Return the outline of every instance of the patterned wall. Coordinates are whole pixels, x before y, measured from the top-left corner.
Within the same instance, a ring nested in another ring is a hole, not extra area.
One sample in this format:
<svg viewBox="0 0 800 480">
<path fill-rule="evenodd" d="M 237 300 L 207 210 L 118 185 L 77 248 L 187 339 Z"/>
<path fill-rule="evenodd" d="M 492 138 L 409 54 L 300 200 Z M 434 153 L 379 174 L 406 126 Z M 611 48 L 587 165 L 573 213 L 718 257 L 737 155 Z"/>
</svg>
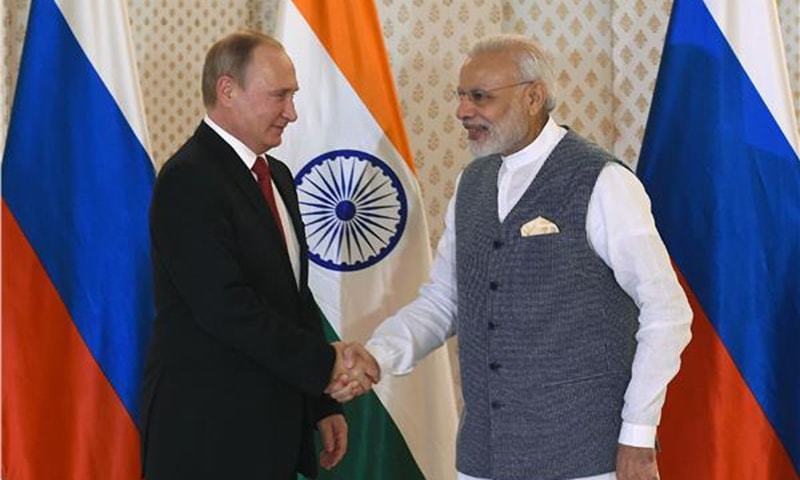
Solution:
<svg viewBox="0 0 800 480">
<path fill-rule="evenodd" d="M 610 3 L 591 0 L 579 0 L 571 2 L 529 2 L 509 1 L 503 2 L 503 31 L 516 33 L 530 36 L 548 48 L 554 55 L 559 103 L 554 116 L 559 123 L 568 125 L 609 149 L 613 148 L 615 137 L 612 87 L 614 75 Z"/>
<path fill-rule="evenodd" d="M 515 32 L 532 36 L 557 54 L 557 76 L 561 102 L 554 115 L 559 122 L 567 124 L 605 146 L 631 165 L 636 161 L 649 108 L 672 0 L 376 0 L 422 187 L 434 245 L 441 234 L 444 211 L 453 192 L 455 176 L 469 159 L 465 137 L 453 115 L 456 104 L 451 94 L 465 50 L 477 39 L 496 32 Z M 217 37 L 243 26 L 273 30 L 278 0 L 128 0 L 154 160 L 160 166 L 192 132 L 203 112 L 199 94 L 199 74 L 205 50 Z M 0 8 L 0 52 L 4 66 L 0 80 L 0 152 L 3 146 L 30 0 L 3 0 Z M 778 0 L 795 102 L 800 112 L 800 1 Z"/>
<path fill-rule="evenodd" d="M 13 90 L 16 80 L 22 44 L 24 40 L 25 28 L 27 21 L 27 15 L 29 0 L 4 0 L 0 5 L 0 55 L 3 60 L 3 69 L 0 73 L 0 109 L 0 151 L 4 151 L 5 139 L 8 119 L 13 99 Z"/>
<path fill-rule="evenodd" d="M 790 82 L 792 86 L 796 113 L 800 118 L 800 0 L 786 0 L 784 1 L 779 1 L 779 14 L 782 26 L 784 43 L 786 49 L 788 66 L 790 78 Z"/>
<path fill-rule="evenodd" d="M 633 167 L 638 157 L 656 78 L 670 13 L 673 1 L 614 0 L 612 5 L 613 45 L 613 77 L 614 118 L 613 122 L 616 134 L 613 147 L 614 153 Z"/>
<path fill-rule="evenodd" d="M 443 229 L 443 218 L 448 202 L 454 191 L 456 177 L 469 158 L 465 136 L 454 114 L 457 103 L 453 93 L 457 85 L 458 72 L 465 53 L 476 39 L 502 31 L 500 2 L 481 0 L 377 0 L 387 46 L 399 93 L 406 126 L 419 174 L 428 217 L 432 242 L 437 242 Z"/>
<path fill-rule="evenodd" d="M 256 28 L 271 32 L 278 1 L 238 0 L 213 0 L 209 1 L 183 0 L 133 0 L 128 3 L 148 126 L 150 133 L 154 159 L 159 167 L 191 135 L 205 112 L 200 95 L 200 76 L 206 51 L 215 40 L 242 27 Z"/>
</svg>

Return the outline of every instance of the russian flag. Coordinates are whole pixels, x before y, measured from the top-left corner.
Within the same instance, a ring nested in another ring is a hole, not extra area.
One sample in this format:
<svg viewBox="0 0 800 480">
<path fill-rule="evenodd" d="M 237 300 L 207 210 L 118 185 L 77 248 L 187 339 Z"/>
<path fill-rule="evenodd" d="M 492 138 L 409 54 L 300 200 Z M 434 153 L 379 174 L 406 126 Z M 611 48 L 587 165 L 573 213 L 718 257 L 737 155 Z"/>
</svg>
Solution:
<svg viewBox="0 0 800 480">
<path fill-rule="evenodd" d="M 666 479 L 797 479 L 800 466 L 800 199 L 800 163 L 796 122 L 791 100 L 775 0 L 675 0 L 638 171 L 652 199 L 654 215 L 694 309 L 693 339 L 683 357 L 683 368 L 669 390 L 660 431 L 662 476 Z"/>
<path fill-rule="evenodd" d="M 147 221 L 147 212 L 155 171 L 147 153 L 146 132 L 126 9 L 123 0 L 33 0 L 2 167 L 2 474 L 5 480 L 133 479 L 140 478 L 137 408 L 144 350 L 153 314 Z"/>
</svg>

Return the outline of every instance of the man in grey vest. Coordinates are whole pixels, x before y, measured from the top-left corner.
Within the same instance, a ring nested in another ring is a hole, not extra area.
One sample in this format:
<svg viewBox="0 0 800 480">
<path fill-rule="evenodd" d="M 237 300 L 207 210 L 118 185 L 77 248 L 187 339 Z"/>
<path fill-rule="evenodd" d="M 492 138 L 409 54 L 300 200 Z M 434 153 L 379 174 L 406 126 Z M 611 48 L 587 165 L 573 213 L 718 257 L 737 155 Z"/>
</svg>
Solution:
<svg viewBox="0 0 800 480">
<path fill-rule="evenodd" d="M 477 158 L 464 169 L 446 215 L 446 226 L 428 282 L 417 299 L 380 325 L 366 346 L 385 373 L 402 375 L 452 335 L 458 333 L 464 406 L 457 446 L 458 480 L 510 480 L 589 479 L 650 480 L 658 478 L 654 443 L 667 385 L 679 369 L 680 353 L 689 341 L 692 314 L 651 216 L 649 199 L 635 175 L 607 152 L 553 121 L 549 114 L 555 106 L 553 71 L 545 51 L 527 38 L 503 35 L 481 40 L 469 53 L 460 73 L 457 116 L 467 131 L 470 147 Z M 333 394 L 339 400 L 348 396 L 341 391 Z"/>
</svg>

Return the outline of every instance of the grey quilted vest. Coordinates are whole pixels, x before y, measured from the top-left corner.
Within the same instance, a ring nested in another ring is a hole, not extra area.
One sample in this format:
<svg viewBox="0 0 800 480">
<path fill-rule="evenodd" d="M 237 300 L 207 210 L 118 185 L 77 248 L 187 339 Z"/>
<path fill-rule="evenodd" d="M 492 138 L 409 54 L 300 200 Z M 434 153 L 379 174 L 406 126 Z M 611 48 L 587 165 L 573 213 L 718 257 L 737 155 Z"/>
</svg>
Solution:
<svg viewBox="0 0 800 480">
<path fill-rule="evenodd" d="M 613 273 L 589 246 L 586 233 L 586 210 L 598 175 L 606 163 L 615 160 L 608 153 L 569 131 L 552 153 L 524 195 L 501 224 L 497 214 L 497 179 L 501 158 L 494 156 L 475 160 L 463 171 L 456 201 L 456 242 L 458 309 L 457 328 L 465 406 L 457 446 L 457 468 L 465 474 L 497 480 L 542 480 L 575 478 L 614 471 L 624 392 L 630 379 L 639 309 L 615 281 Z M 521 227 L 540 216 L 557 225 L 559 233 L 522 236 Z"/>
</svg>

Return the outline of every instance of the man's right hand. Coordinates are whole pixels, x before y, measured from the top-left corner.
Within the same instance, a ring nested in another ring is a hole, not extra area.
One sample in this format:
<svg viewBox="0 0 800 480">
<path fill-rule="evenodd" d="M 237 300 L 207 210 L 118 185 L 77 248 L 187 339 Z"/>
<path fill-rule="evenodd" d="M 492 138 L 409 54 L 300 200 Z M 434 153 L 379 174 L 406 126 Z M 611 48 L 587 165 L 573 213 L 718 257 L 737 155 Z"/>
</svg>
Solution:
<svg viewBox="0 0 800 480">
<path fill-rule="evenodd" d="M 371 390 L 372 386 L 380 380 L 380 369 L 375 358 L 361 345 L 356 343 L 334 342 L 333 346 L 336 350 L 337 356 L 330 382 L 325 392 L 340 403 L 346 402 Z"/>
<path fill-rule="evenodd" d="M 654 448 L 642 448 L 618 444 L 618 448 L 616 466 L 616 476 L 618 480 L 659 480 L 659 475 L 656 458 L 656 452 Z"/>
</svg>

